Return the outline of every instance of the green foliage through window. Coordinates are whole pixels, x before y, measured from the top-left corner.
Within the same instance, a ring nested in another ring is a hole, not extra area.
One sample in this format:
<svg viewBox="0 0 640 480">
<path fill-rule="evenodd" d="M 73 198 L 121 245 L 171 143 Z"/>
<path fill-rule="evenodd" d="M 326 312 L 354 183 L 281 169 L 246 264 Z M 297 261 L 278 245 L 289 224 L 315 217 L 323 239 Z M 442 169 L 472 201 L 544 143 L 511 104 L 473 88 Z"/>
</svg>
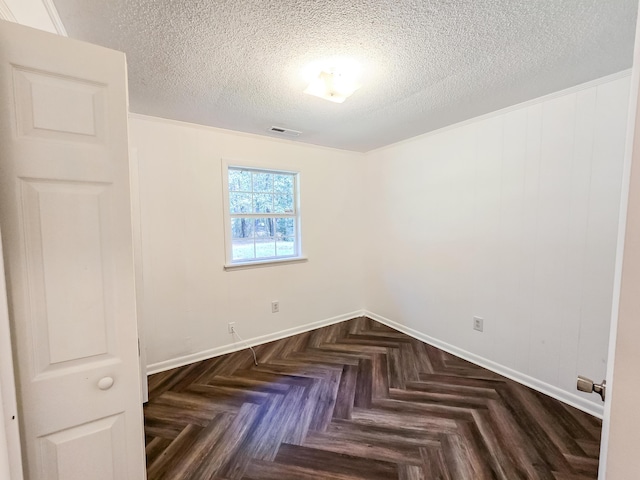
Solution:
<svg viewBox="0 0 640 480">
<path fill-rule="evenodd" d="M 298 256 L 299 248 L 297 234 L 297 196 L 296 173 L 258 170 L 248 168 L 228 167 L 229 206 L 232 250 L 232 262 L 238 262 Z"/>
</svg>

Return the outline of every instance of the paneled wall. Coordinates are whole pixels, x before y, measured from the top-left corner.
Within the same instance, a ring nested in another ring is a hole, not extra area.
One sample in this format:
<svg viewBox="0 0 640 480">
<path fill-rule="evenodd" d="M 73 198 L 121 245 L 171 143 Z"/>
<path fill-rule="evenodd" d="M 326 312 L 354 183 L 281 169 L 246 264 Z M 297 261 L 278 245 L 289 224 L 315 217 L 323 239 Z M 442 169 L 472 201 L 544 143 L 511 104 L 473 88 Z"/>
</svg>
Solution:
<svg viewBox="0 0 640 480">
<path fill-rule="evenodd" d="M 349 312 L 361 312 L 363 295 L 361 234 L 362 164 L 364 156 L 360 154 L 135 115 L 130 120 L 132 153 L 137 159 L 143 282 L 142 303 L 148 361 L 151 372 L 243 346 L 228 333 L 227 322 L 236 322 L 237 331 L 246 339 L 267 339 L 282 332 L 291 333 L 306 325 L 350 317 Z M 252 161 L 258 166 L 300 171 L 302 247 L 308 262 L 230 271 L 223 271 L 225 260 L 221 163 L 222 159 Z M 271 301 L 280 301 L 280 313 L 271 314 Z"/>
<path fill-rule="evenodd" d="M 430 135 L 420 137 L 367 154 L 366 173 L 367 252 L 365 305 L 371 312 L 398 323 L 457 351 L 567 400 L 600 411 L 599 397 L 574 394 L 576 374 L 583 374 L 600 381 L 605 375 L 612 295 L 616 239 L 628 102 L 629 76 L 625 74 L 596 85 L 567 92 Z M 473 331 L 472 316 L 484 318 L 484 332 Z"/>
<path fill-rule="evenodd" d="M 148 362 L 152 371 L 219 353 L 235 346 L 226 325 L 233 320 L 245 338 L 262 339 L 358 313 L 362 308 L 421 337 L 595 413 L 601 413 L 598 397 L 575 393 L 575 376 L 582 373 L 599 381 L 605 374 L 629 82 L 628 74 L 611 78 L 363 155 L 139 116 L 131 119 L 131 141 L 138 163 L 143 275 L 143 306 Z M 303 243 L 308 263 L 225 272 L 222 212 L 221 159 L 257 160 L 275 168 L 298 166 L 302 174 Z M 472 316 L 484 317 L 484 332 L 472 329 Z M 281 313 L 270 314 L 270 301 L 279 300 Z"/>
</svg>

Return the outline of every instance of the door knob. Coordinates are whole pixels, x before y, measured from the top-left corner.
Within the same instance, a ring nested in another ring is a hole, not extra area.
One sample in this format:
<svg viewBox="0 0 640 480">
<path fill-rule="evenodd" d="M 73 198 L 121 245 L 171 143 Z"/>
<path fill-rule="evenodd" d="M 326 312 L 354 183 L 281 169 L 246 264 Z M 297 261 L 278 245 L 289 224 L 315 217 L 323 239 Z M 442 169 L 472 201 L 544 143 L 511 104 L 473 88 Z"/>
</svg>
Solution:
<svg viewBox="0 0 640 480">
<path fill-rule="evenodd" d="M 601 397 L 602 401 L 606 400 L 605 399 L 606 393 L 606 380 L 603 380 L 601 384 L 596 384 L 590 379 L 582 376 L 578 376 L 577 383 L 577 390 L 589 393 L 593 392 L 598 393 Z"/>
<path fill-rule="evenodd" d="M 107 390 L 112 387 L 114 383 L 114 379 L 111 377 L 106 376 L 108 377 L 104 377 L 98 381 L 98 388 L 102 390 Z"/>
</svg>

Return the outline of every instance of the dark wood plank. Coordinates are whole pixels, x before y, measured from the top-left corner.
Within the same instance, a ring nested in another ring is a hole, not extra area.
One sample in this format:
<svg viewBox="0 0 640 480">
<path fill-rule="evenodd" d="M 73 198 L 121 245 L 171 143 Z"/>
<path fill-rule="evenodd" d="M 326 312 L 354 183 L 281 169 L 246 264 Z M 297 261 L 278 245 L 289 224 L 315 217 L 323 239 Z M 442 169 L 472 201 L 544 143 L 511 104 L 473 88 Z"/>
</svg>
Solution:
<svg viewBox="0 0 640 480">
<path fill-rule="evenodd" d="M 148 479 L 197 480 L 349 480 L 380 479 L 422 480 L 587 480 L 597 478 L 601 420 L 362 316 L 352 320 L 255 347 L 260 365 L 255 366 L 250 352 L 238 352 L 150 376 L 150 401 L 144 408 Z"/>
</svg>

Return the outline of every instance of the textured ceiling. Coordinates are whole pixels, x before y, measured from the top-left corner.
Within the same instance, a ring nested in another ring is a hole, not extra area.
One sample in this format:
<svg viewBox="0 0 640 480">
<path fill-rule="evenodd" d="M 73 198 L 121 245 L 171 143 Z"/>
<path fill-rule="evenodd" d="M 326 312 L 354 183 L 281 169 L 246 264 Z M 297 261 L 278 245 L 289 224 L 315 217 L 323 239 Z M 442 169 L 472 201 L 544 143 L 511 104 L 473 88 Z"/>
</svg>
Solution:
<svg viewBox="0 0 640 480">
<path fill-rule="evenodd" d="M 273 124 L 302 131 L 299 141 L 359 151 L 366 151 L 631 67 L 637 0 L 217 0 L 54 0 L 69 36 L 127 52 L 131 108 L 134 112 L 265 135 Z M 303 94 L 306 84 L 300 73 L 310 62 L 336 57 L 352 59 L 360 64 L 363 74 L 362 87 L 342 105 Z"/>
</svg>

